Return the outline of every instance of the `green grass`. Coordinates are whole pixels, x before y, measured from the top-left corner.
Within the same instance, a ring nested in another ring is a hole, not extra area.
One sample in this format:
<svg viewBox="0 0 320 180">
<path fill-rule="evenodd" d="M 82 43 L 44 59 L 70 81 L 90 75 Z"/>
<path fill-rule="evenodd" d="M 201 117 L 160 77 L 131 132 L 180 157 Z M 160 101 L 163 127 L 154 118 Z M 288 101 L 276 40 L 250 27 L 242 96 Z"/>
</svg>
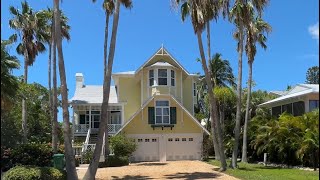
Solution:
<svg viewBox="0 0 320 180">
<path fill-rule="evenodd" d="M 238 163 L 239 168 L 237 169 L 230 169 L 228 168 L 224 173 L 235 177 L 244 180 L 318 180 L 319 178 L 319 171 L 310 171 L 295 169 L 280 168 L 274 167 L 266 167 L 262 165 L 245 163 Z M 209 160 L 207 163 L 217 166 L 220 166 L 220 162 L 215 160 Z M 229 166 L 230 162 L 228 162 Z"/>
</svg>

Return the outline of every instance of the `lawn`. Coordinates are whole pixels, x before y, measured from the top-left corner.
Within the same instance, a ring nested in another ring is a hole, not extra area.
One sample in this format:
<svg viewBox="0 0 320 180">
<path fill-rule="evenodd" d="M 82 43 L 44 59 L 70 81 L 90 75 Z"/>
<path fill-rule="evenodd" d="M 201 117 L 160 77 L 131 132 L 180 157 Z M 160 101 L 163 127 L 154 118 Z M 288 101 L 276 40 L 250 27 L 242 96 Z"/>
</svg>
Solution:
<svg viewBox="0 0 320 180">
<path fill-rule="evenodd" d="M 227 169 L 226 174 L 236 177 L 243 180 L 318 180 L 319 178 L 319 171 L 310 171 L 295 169 L 291 169 L 272 167 L 266 167 L 262 165 L 254 164 L 242 163 L 238 163 L 239 169 Z M 220 166 L 220 162 L 215 160 L 209 160 L 208 163 L 213 165 Z M 230 164 L 230 162 L 227 163 Z"/>
</svg>

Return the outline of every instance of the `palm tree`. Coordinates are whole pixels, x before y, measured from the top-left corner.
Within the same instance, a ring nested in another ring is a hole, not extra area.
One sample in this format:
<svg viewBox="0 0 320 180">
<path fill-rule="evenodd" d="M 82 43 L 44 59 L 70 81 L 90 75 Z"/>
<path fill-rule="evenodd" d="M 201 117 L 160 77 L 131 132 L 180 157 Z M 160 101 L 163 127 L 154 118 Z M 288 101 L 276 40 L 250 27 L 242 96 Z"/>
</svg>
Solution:
<svg viewBox="0 0 320 180">
<path fill-rule="evenodd" d="M 18 81 L 16 77 L 12 75 L 12 70 L 15 69 L 19 69 L 20 65 L 19 61 L 16 57 L 9 54 L 7 47 L 9 45 L 12 43 L 10 40 L 2 40 L 1 43 L 1 112 L 5 109 L 9 109 L 7 108 L 13 101 L 13 97 L 15 96 L 19 86 Z"/>
<path fill-rule="evenodd" d="M 46 23 L 45 19 L 41 18 L 38 13 L 33 11 L 32 9 L 26 1 L 23 2 L 21 2 L 22 10 L 21 12 L 17 9 L 12 6 L 11 5 L 9 9 L 13 17 L 9 22 L 9 26 L 20 34 L 21 40 L 17 47 L 17 53 L 24 56 L 24 77 L 23 82 L 27 84 L 28 76 L 28 66 L 32 66 L 35 61 L 37 54 L 45 51 L 45 47 L 43 43 L 42 43 L 45 38 L 46 40 L 46 34 L 44 31 L 45 23 Z M 27 108 L 26 103 L 24 98 L 22 101 L 22 120 L 23 142 L 26 143 L 27 141 L 27 115 L 26 110 Z M 12 39 L 17 40 L 17 34 L 12 35 Z"/>
<path fill-rule="evenodd" d="M 61 20 L 61 16 L 59 6 L 59 0 L 54 0 L 54 25 L 55 29 L 54 34 L 54 42 L 56 42 L 57 52 L 58 50 L 59 70 L 60 74 L 61 90 L 62 104 L 63 114 L 63 118 L 64 124 L 63 129 L 65 151 L 66 165 L 67 175 L 67 179 L 78 179 L 78 176 L 76 170 L 75 162 L 75 158 L 72 146 L 71 139 L 71 134 L 69 118 L 68 101 L 68 91 L 67 86 L 65 69 L 63 53 L 62 49 Z M 55 49 L 55 46 L 52 47 Z"/>
<path fill-rule="evenodd" d="M 132 8 L 132 1 L 130 0 L 116 0 L 113 21 L 111 38 L 108 57 L 108 61 L 107 64 L 104 58 L 104 65 L 108 64 L 107 65 L 107 69 L 106 67 L 104 68 L 106 72 L 105 74 L 104 72 L 103 93 L 103 100 L 101 108 L 101 117 L 98 134 L 98 140 L 94 151 L 93 158 L 83 179 L 87 179 L 91 180 L 95 179 L 96 172 L 97 170 L 101 152 L 102 151 L 103 137 L 105 133 L 107 125 L 108 117 L 108 106 L 110 90 L 112 69 L 114 58 L 116 42 L 116 38 L 119 19 L 120 11 L 120 4 L 122 4 L 127 8 Z M 106 55 L 106 49 L 105 51 L 105 57 Z M 107 41 L 107 39 L 104 40 Z M 106 48 L 106 43 L 105 46 Z"/>
<path fill-rule="evenodd" d="M 249 121 L 249 112 L 251 100 L 251 96 L 252 74 L 252 67 L 256 53 L 256 43 L 259 43 L 262 48 L 265 49 L 267 48 L 266 44 L 265 44 L 267 39 L 264 34 L 264 33 L 268 33 L 271 31 L 271 27 L 268 23 L 264 22 L 261 18 L 257 17 L 253 22 L 251 22 L 246 32 L 247 39 L 246 42 L 245 49 L 248 59 L 249 72 L 248 79 L 248 88 L 246 106 L 245 121 L 243 135 L 243 139 L 242 158 L 242 162 L 247 162 L 247 129 Z"/>
<path fill-rule="evenodd" d="M 209 6 L 213 6 L 212 1 L 188 0 L 183 1 L 177 0 L 176 1 L 177 4 L 181 4 L 181 9 L 182 19 L 184 22 L 186 15 L 190 15 L 194 30 L 198 40 L 199 49 L 201 58 L 202 67 L 205 73 L 205 77 L 206 81 L 209 91 L 208 90 L 210 105 L 210 109 L 212 122 L 213 138 L 217 138 L 219 149 L 220 158 L 221 166 L 220 170 L 222 171 L 226 170 L 226 162 L 224 152 L 224 148 L 222 138 L 222 133 L 220 123 L 217 119 L 218 115 L 217 108 L 217 103 L 212 90 L 213 89 L 213 85 L 211 81 L 211 76 L 212 78 L 211 72 L 207 65 L 201 36 L 204 29 L 208 21 L 210 21 L 210 10 Z"/>
<path fill-rule="evenodd" d="M 222 60 L 221 55 L 222 54 L 217 53 L 213 55 L 213 56 L 209 62 L 209 67 L 212 73 L 211 81 L 212 81 L 215 90 L 215 87 L 227 87 L 227 85 L 232 85 L 230 86 L 235 87 L 235 79 L 233 74 L 232 69 L 228 60 Z M 200 84 L 202 84 L 203 85 L 199 87 L 206 87 L 206 84 L 204 76 L 200 76 Z M 220 157 L 216 148 L 215 149 L 215 158 L 219 161 Z M 222 114 L 221 114 L 220 110 L 222 110 L 222 106 L 221 108 L 219 103 L 218 105 L 220 107 L 218 108 L 219 114 L 224 115 Z M 214 146 L 217 143 L 215 139 L 216 138 L 213 138 L 213 142 Z M 220 116 L 220 124 L 222 120 Z"/>
<path fill-rule="evenodd" d="M 40 13 L 47 21 L 46 27 L 47 39 L 45 39 L 45 43 L 48 44 L 49 48 L 48 67 L 48 76 L 49 96 L 50 116 L 52 123 L 52 147 L 55 154 L 57 152 L 58 134 L 57 105 L 57 95 L 57 74 L 56 69 L 57 71 L 56 64 L 56 48 L 52 47 L 56 47 L 54 43 L 53 37 L 54 31 L 54 14 L 52 9 L 48 8 L 47 10 L 40 11 Z M 70 38 L 70 26 L 66 23 L 68 23 L 68 19 L 61 11 L 61 32 L 62 38 L 66 38 L 69 42 Z M 51 84 L 51 68 L 51 64 L 53 64 L 53 95 L 52 97 Z M 52 55 L 52 51 L 54 52 L 53 58 Z"/>
</svg>

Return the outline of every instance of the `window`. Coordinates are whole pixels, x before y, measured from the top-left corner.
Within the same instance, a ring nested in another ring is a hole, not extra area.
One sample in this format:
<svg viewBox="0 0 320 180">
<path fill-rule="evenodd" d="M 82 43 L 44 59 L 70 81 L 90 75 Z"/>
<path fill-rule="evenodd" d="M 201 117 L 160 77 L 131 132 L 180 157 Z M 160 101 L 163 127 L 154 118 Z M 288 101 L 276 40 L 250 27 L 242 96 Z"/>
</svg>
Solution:
<svg viewBox="0 0 320 180">
<path fill-rule="evenodd" d="M 193 141 L 193 138 L 189 138 L 189 141 Z"/>
<path fill-rule="evenodd" d="M 145 142 L 149 142 L 149 139 L 145 139 Z"/>
<path fill-rule="evenodd" d="M 167 85 L 167 69 L 158 69 L 158 85 Z"/>
<path fill-rule="evenodd" d="M 154 70 L 150 70 L 149 73 L 149 86 L 153 86 L 154 84 Z"/>
<path fill-rule="evenodd" d="M 172 138 L 168 138 L 168 141 L 173 141 L 173 139 Z"/>
<path fill-rule="evenodd" d="M 142 139 L 138 139 L 138 142 L 142 142 Z"/>
<path fill-rule="evenodd" d="M 290 114 L 292 114 L 292 104 L 290 103 L 288 104 L 282 105 L 282 113 L 286 112 Z"/>
<path fill-rule="evenodd" d="M 315 109 L 318 108 L 319 108 L 319 100 L 309 100 L 309 110 L 310 112 Z"/>
<path fill-rule="evenodd" d="M 152 142 L 157 142 L 157 139 L 152 139 Z"/>
<path fill-rule="evenodd" d="M 175 138 L 175 141 L 179 141 L 179 138 Z"/>
<path fill-rule="evenodd" d="M 293 103 L 293 115 L 296 116 L 300 116 L 305 113 L 305 105 L 303 101 L 301 101 Z"/>
<path fill-rule="evenodd" d="M 171 70 L 171 86 L 175 86 L 175 71 L 173 70 Z"/>
<path fill-rule="evenodd" d="M 193 83 L 193 96 L 196 96 L 196 83 Z"/>
<path fill-rule="evenodd" d="M 156 124 L 170 124 L 170 114 L 169 101 L 156 101 L 156 113 L 155 111 L 156 119 Z"/>
<path fill-rule="evenodd" d="M 91 111 L 91 127 L 94 128 L 99 128 L 100 120 L 100 111 Z M 90 119 L 89 118 L 90 112 L 88 111 L 86 111 L 86 116 L 85 118 L 86 124 L 89 124 Z"/>
<path fill-rule="evenodd" d="M 182 141 L 186 141 L 186 138 L 182 138 Z"/>
<path fill-rule="evenodd" d="M 279 117 L 281 113 L 281 106 L 275 106 L 277 107 L 272 107 L 272 116 L 277 117 Z"/>
</svg>

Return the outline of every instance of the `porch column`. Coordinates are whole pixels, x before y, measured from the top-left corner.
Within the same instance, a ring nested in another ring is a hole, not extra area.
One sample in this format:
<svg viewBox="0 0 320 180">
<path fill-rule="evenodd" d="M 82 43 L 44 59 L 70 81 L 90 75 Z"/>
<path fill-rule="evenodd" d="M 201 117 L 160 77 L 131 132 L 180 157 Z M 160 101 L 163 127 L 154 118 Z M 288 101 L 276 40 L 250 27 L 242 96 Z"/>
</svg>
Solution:
<svg viewBox="0 0 320 180">
<path fill-rule="evenodd" d="M 72 140 L 74 140 L 75 124 L 75 120 L 74 107 L 70 107 L 72 108 Z"/>
<path fill-rule="evenodd" d="M 89 107 L 89 129 L 91 129 L 91 104 Z"/>
</svg>

